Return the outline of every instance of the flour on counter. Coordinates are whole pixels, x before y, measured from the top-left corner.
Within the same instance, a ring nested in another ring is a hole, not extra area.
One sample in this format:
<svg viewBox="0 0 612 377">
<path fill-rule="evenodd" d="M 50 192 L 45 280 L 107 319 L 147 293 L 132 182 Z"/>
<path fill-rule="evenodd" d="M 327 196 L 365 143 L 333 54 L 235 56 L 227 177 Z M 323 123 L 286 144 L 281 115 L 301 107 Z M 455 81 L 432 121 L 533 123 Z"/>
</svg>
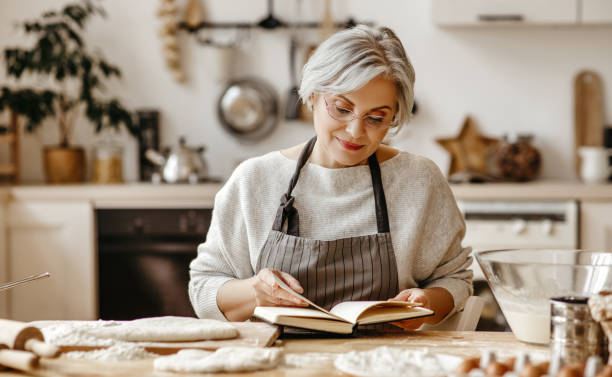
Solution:
<svg viewBox="0 0 612 377">
<path fill-rule="evenodd" d="M 160 357 L 154 360 L 154 366 L 155 370 L 190 373 L 242 372 L 269 369 L 276 367 L 282 359 L 282 349 L 276 348 L 232 347 L 222 347 L 213 352 L 189 349 L 180 351 L 174 355 Z"/>
<path fill-rule="evenodd" d="M 63 354 L 62 357 L 77 359 L 82 359 L 104 361 L 125 361 L 138 360 L 158 357 L 160 355 L 149 352 L 144 348 L 133 343 L 122 342 L 114 345 L 109 348 L 86 352 L 84 351 L 74 351 Z"/>
<path fill-rule="evenodd" d="M 99 338 L 91 334 L 92 330 L 103 328 L 107 326 L 117 325 L 118 321 L 111 321 L 99 320 L 97 321 L 39 321 L 31 322 L 30 325 L 38 327 L 42 332 L 46 342 L 60 346 L 95 346 L 106 347 L 114 345 L 117 341 L 110 339 Z"/>
<path fill-rule="evenodd" d="M 338 355 L 334 353 L 316 353 L 312 352 L 310 353 L 295 353 L 285 354 L 283 364 L 290 367 L 300 368 L 305 367 L 316 365 L 318 367 L 329 367 L 333 366 L 334 362 Z"/>
<path fill-rule="evenodd" d="M 427 349 L 419 350 L 410 350 L 399 348 L 385 346 L 376 348 L 368 351 L 352 351 L 338 356 L 334 363 L 335 367 L 340 371 L 358 376 L 378 376 L 383 377 L 404 376 L 409 375 L 412 377 L 441 377 L 446 375 L 450 365 L 442 365 L 441 358 L 431 353 Z M 456 363 L 460 362 L 461 358 L 457 358 Z"/>
</svg>

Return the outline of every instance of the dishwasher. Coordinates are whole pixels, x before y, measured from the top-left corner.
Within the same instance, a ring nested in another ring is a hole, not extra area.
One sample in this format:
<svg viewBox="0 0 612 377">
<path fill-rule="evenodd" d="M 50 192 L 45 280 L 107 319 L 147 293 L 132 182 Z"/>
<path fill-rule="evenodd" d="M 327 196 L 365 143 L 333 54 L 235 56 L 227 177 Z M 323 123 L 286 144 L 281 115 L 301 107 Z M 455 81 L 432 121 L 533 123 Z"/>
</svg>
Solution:
<svg viewBox="0 0 612 377">
<path fill-rule="evenodd" d="M 458 205 L 466 221 L 466 234 L 463 242 L 464 246 L 471 246 L 474 251 L 479 251 L 501 249 L 576 249 L 578 245 L 578 203 L 574 200 L 550 201 L 500 201 L 496 200 L 468 201 L 459 200 Z M 477 330 L 488 331 L 511 331 L 491 291 L 477 262 L 474 260 L 472 267 L 474 274 L 474 294 L 483 298 L 485 304 Z"/>
</svg>

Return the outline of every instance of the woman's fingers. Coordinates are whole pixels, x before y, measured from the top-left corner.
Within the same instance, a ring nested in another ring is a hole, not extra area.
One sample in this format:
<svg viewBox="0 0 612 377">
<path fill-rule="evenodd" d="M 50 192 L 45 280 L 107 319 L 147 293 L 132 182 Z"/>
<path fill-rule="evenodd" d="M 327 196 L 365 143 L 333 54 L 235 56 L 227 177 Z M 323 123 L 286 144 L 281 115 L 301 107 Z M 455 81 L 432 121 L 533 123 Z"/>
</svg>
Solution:
<svg viewBox="0 0 612 377">
<path fill-rule="evenodd" d="M 279 271 L 280 275 L 280 276 L 290 288 L 299 293 L 303 293 L 305 291 L 304 290 L 299 282 L 299 281 L 289 274 L 284 272 Z"/>
<path fill-rule="evenodd" d="M 392 322 L 392 324 L 398 327 L 402 328 L 406 330 L 415 330 L 419 328 L 424 322 L 424 319 L 420 318 L 416 318 L 418 319 L 413 319 L 394 322 Z"/>
<path fill-rule="evenodd" d="M 278 274 L 280 272 L 269 269 L 263 269 L 256 275 L 261 283 L 259 286 L 259 290 L 263 293 L 265 297 L 259 297 L 260 301 L 264 301 L 263 304 L 278 306 L 307 306 L 308 304 L 279 286 L 279 285 L 274 276 L 278 276 L 287 283 L 284 278 Z M 287 276 L 291 275 L 286 274 Z"/>
</svg>

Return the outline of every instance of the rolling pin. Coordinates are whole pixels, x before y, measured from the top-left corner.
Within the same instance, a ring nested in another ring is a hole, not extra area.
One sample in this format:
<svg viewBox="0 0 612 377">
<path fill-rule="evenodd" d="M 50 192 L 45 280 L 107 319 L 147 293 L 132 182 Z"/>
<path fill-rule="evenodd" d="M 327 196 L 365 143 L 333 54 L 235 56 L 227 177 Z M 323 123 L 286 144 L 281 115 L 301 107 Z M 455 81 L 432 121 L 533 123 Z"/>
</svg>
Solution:
<svg viewBox="0 0 612 377">
<path fill-rule="evenodd" d="M 0 343 L 5 345 L 13 350 L 30 351 L 41 357 L 48 357 L 53 358 L 59 356 L 60 350 L 57 346 L 50 344 L 44 342 L 44 337 L 41 331 L 37 327 L 29 326 L 25 323 L 11 320 L 0 319 Z"/>
<path fill-rule="evenodd" d="M 24 351 L 7 349 L 7 346 L 3 345 L 0 345 L 0 371 L 3 367 L 7 367 L 23 371 L 30 371 L 38 366 L 39 358 L 38 356 L 30 352 Z"/>
</svg>

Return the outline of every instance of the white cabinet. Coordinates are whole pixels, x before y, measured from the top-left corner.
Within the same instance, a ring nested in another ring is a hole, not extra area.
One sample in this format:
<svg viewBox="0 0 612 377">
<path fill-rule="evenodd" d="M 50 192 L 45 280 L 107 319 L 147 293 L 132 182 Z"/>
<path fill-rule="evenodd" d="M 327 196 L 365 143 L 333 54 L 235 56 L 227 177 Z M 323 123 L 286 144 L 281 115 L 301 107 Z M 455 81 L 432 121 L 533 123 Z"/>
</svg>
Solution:
<svg viewBox="0 0 612 377">
<path fill-rule="evenodd" d="M 612 202 L 597 202 L 581 201 L 580 220 L 580 234 L 581 240 L 580 245 L 581 249 L 585 249 L 597 251 L 605 251 L 612 252 Z"/>
<path fill-rule="evenodd" d="M 581 17 L 581 22 L 584 24 L 597 24 L 612 23 L 612 1 L 608 0 L 582 0 Z"/>
<path fill-rule="evenodd" d="M 50 319 L 73 320 L 92 320 L 97 318 L 97 305 L 96 288 L 97 284 L 95 239 L 93 206 L 87 201 L 12 201 L 7 208 L 8 217 L 6 223 L 8 231 L 9 278 L 13 280 L 48 271 L 52 277 L 10 290 L 9 318 L 24 321 Z"/>
<path fill-rule="evenodd" d="M 433 0 L 432 9 L 434 22 L 439 25 L 453 26 L 470 25 L 497 25 L 520 24 L 575 24 L 579 22 L 578 11 L 581 0 Z M 599 2 L 605 2 L 610 0 L 599 0 Z"/>
</svg>

